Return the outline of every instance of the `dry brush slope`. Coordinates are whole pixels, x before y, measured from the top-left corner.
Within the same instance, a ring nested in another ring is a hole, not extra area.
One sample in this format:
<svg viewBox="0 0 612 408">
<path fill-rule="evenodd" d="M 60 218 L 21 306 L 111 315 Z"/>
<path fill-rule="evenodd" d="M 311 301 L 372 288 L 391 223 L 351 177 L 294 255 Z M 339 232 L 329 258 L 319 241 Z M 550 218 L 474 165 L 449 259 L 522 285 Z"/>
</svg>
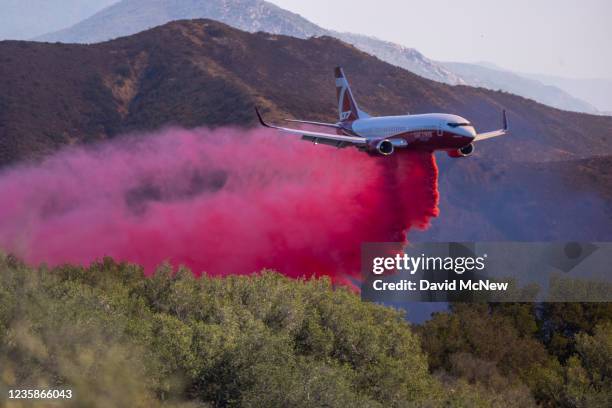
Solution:
<svg viewBox="0 0 612 408">
<path fill-rule="evenodd" d="M 441 180 L 447 202 L 442 204 L 451 218 L 447 224 L 462 217 L 477 223 L 488 223 L 492 236 L 523 238 L 507 230 L 509 225 L 494 226 L 495 203 L 489 215 L 477 213 L 482 202 L 496 200 L 501 204 L 516 204 L 512 211 L 531 211 L 527 204 L 533 201 L 546 213 L 545 205 L 553 207 L 568 194 L 592 194 L 597 203 L 587 205 L 603 222 L 590 222 L 609 232 L 611 184 L 606 173 L 612 151 L 612 118 L 561 111 L 512 94 L 462 86 L 449 86 L 428 80 L 383 62 L 335 39 L 324 37 L 306 40 L 263 33 L 250 34 L 210 20 L 191 20 L 174 22 L 131 36 L 95 45 L 75 45 L 9 41 L 0 43 L 0 166 L 25 159 L 39 157 L 67 144 L 110 138 L 125 132 L 158 128 L 170 124 L 186 126 L 254 125 L 253 105 L 261 105 L 271 120 L 290 116 L 330 121 L 335 119 L 335 94 L 331 72 L 335 65 L 344 65 L 361 108 L 375 114 L 393 114 L 444 111 L 461 114 L 471 119 L 480 130 L 499 127 L 501 108 L 508 109 L 513 134 L 494 142 L 488 141 L 478 145 L 478 160 L 442 161 L 442 166 L 452 168 Z M 520 190 L 510 195 L 487 195 L 497 184 Z M 542 183 L 552 185 L 553 194 L 538 196 Z M 572 207 L 557 215 L 564 217 L 579 212 Z M 550 161 L 563 163 L 542 167 L 535 164 Z M 545 222 L 538 229 L 553 227 Z"/>
</svg>

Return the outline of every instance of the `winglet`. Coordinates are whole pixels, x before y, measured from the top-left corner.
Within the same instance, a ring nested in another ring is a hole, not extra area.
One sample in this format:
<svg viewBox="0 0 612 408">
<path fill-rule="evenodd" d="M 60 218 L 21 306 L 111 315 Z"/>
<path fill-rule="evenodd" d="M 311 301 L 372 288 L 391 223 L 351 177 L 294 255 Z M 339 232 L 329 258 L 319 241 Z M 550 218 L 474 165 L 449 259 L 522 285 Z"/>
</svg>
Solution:
<svg viewBox="0 0 612 408">
<path fill-rule="evenodd" d="M 506 112 L 504 108 L 502 111 L 502 128 L 500 129 L 488 132 L 476 134 L 474 138 L 473 142 L 489 139 L 495 137 L 501 136 L 507 133 L 509 129 L 509 125 Z"/>
<path fill-rule="evenodd" d="M 255 107 L 255 110 L 259 121 L 262 126 L 270 128 L 271 126 L 266 123 L 263 119 L 257 107 Z"/>
<path fill-rule="evenodd" d="M 508 120 L 507 119 L 506 110 L 504 109 L 502 110 L 503 120 L 503 129 L 507 131 L 509 128 Z"/>
</svg>

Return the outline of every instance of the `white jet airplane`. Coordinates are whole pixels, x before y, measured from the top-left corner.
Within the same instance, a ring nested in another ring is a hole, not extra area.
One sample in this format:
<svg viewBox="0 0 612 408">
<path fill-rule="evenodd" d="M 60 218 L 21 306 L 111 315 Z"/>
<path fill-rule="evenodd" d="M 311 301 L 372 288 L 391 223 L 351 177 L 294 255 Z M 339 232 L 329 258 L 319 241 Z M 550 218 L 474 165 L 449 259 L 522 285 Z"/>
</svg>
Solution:
<svg viewBox="0 0 612 408">
<path fill-rule="evenodd" d="M 505 110 L 502 111 L 503 128 L 483 133 L 477 133 L 474 127 L 467 119 L 453 114 L 437 113 L 393 116 L 372 117 L 360 109 L 354 99 L 347 80 L 341 67 L 336 67 L 335 72 L 339 119 L 338 123 L 326 123 L 304 120 L 286 120 L 292 122 L 316 125 L 335 129 L 336 134 L 316 132 L 277 126 L 266 123 L 256 107 L 256 112 L 260 122 L 263 126 L 302 136 L 303 140 L 335 146 L 339 148 L 352 146 L 371 154 L 391 155 L 397 149 L 409 149 L 429 151 L 444 150 L 452 157 L 461 157 L 470 156 L 474 151 L 474 143 L 506 134 L 509 128 Z"/>
</svg>

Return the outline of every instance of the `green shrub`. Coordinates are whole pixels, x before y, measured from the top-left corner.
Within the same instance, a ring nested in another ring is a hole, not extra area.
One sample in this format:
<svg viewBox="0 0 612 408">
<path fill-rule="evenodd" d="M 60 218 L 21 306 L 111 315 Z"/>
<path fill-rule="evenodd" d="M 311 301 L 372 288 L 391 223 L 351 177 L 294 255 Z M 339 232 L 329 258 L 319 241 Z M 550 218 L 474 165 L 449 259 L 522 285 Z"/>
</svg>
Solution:
<svg viewBox="0 0 612 408">
<path fill-rule="evenodd" d="M 250 276 L 208 277 L 194 278 L 190 271 L 182 268 L 175 274 L 168 265 L 160 267 L 154 276 L 146 278 L 140 267 L 105 259 L 88 267 L 64 266 L 53 269 L 32 269 L 9 257 L 1 256 L 0 263 L 0 389 L 4 399 L 6 389 L 25 386 L 74 389 L 75 398 L 70 402 L 78 406 L 147 406 L 194 403 L 212 406 L 279 407 L 357 406 L 370 407 L 418 405 L 430 405 L 444 397 L 440 384 L 430 374 L 417 337 L 397 310 L 360 301 L 359 296 L 346 289 L 334 289 L 328 279 L 293 280 L 269 271 Z"/>
</svg>

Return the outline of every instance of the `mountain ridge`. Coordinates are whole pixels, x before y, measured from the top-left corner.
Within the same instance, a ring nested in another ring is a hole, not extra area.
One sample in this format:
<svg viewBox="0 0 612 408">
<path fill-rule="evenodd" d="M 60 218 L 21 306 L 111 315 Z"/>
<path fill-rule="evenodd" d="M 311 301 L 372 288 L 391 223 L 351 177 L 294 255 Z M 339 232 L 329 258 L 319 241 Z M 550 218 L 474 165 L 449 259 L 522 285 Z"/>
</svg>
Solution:
<svg viewBox="0 0 612 408">
<path fill-rule="evenodd" d="M 531 93 L 537 93 L 538 98 L 533 98 L 539 102 L 560 109 L 597 114 L 599 110 L 594 106 L 586 102 L 567 93 L 556 86 L 546 84 L 539 80 L 531 78 L 509 71 L 496 68 L 487 67 L 476 64 L 455 62 L 443 62 L 442 64 L 452 71 L 457 73 L 471 86 L 480 86 L 489 89 L 502 89 L 499 84 L 504 84 L 504 90 L 519 95 L 527 96 Z"/>
<path fill-rule="evenodd" d="M 87 19 L 68 28 L 36 37 L 35 41 L 90 43 L 104 41 L 135 33 L 174 20 L 183 19 L 204 18 L 213 19 L 248 32 L 261 31 L 303 38 L 327 35 L 341 39 L 352 44 L 365 51 L 379 48 L 382 59 L 408 69 L 424 77 L 447 83 L 463 83 L 461 79 L 441 65 L 433 62 L 414 49 L 359 34 L 346 33 L 325 29 L 296 14 L 263 0 L 217 0 L 204 3 L 194 0 L 157 0 L 155 6 L 148 0 L 123 0 L 104 9 Z M 129 24 L 120 25 L 127 17 Z"/>
<path fill-rule="evenodd" d="M 387 63 L 329 36 L 303 39 L 266 33 L 248 33 L 211 20 L 177 21 L 130 36 L 95 45 L 53 44 L 13 41 L 0 42 L 0 135 L 0 167 L 41 158 L 65 146 L 111 139 L 132 131 L 142 135 L 167 126 L 197 127 L 202 126 L 257 126 L 252 106 L 259 105 L 270 122 L 290 117 L 333 122 L 337 117 L 332 67 L 343 64 L 359 106 L 374 115 L 437 112 L 455 113 L 470 119 L 480 132 L 500 127 L 502 107 L 508 111 L 510 135 L 477 144 L 474 158 L 450 159 L 444 154 L 437 155 L 440 170 L 441 216 L 423 236 L 433 240 L 451 237 L 456 240 L 501 239 L 517 240 L 560 239 L 570 237 L 589 240 L 611 239 L 610 174 L 612 118 L 558 110 L 509 93 L 464 86 L 451 86 L 432 81 Z"/>
<path fill-rule="evenodd" d="M 502 92 L 462 86 L 451 86 L 428 80 L 388 64 L 332 37 L 316 37 L 305 40 L 260 32 L 252 34 L 206 19 L 175 21 L 128 37 L 93 45 L 50 44 L 13 41 L 0 42 L 5 57 L 0 67 L 6 92 L 0 99 L 4 104 L 3 116 L 29 115 L 34 118 L 43 114 L 42 101 L 47 101 L 47 107 L 57 114 L 46 123 L 62 125 L 61 116 L 70 117 L 72 101 L 88 109 L 78 128 L 80 133 L 102 137 L 139 128 L 154 128 L 172 122 L 185 126 L 236 124 L 249 125 L 253 123 L 252 105 L 258 103 L 269 106 L 273 119 L 291 115 L 332 121 L 335 116 L 334 90 L 330 67 L 344 64 L 360 105 L 374 114 L 402 114 L 407 112 L 449 111 L 472 118 L 480 131 L 499 127 L 501 108 L 508 110 L 512 126 L 527 147 L 513 147 L 518 158 L 533 160 L 579 158 L 611 153 L 611 148 L 601 136 L 611 133 L 612 118 L 560 111 L 521 97 Z M 175 102 L 177 107 L 190 105 L 192 100 L 206 102 L 197 109 L 201 117 L 190 111 L 167 111 L 167 103 L 153 97 L 161 94 Z M 235 95 L 237 105 L 231 110 L 217 106 L 218 98 L 228 99 L 228 95 Z M 56 129 L 68 140 L 81 137 L 65 127 Z M 58 99 L 70 92 L 75 93 L 59 105 Z M 575 143 L 576 137 L 586 137 L 590 142 Z M 26 129 L 33 124 L 31 120 L 20 124 Z M 533 138 L 521 135 L 522 131 L 533 133 Z M 170 86 L 169 81 L 180 84 L 181 88 Z M 148 116 L 159 107 L 158 115 Z M 600 130 L 584 132 L 594 126 Z M 30 100 L 34 93 L 40 99 Z M 31 74 L 24 78 L 24 69 Z M 17 82 L 25 89 L 16 89 Z M 65 86 L 72 81 L 76 87 Z"/>
<path fill-rule="evenodd" d="M 86 43 L 97 42 L 132 34 L 173 20 L 199 18 L 207 18 L 216 20 L 246 31 L 253 32 L 261 31 L 292 36 L 299 38 L 328 35 L 342 40 L 389 63 L 403 68 L 429 79 L 453 85 L 484 86 L 489 89 L 501 89 L 515 93 L 563 109 L 593 113 L 597 113 L 591 106 L 557 87 L 553 89 L 531 82 L 530 86 L 516 86 L 512 81 L 507 85 L 505 77 L 495 79 L 490 76 L 486 83 L 474 78 L 474 74 L 469 72 L 464 76 L 440 62 L 431 60 L 415 49 L 364 35 L 329 30 L 321 27 L 296 14 L 263 0 L 209 0 L 205 2 L 193 0 L 123 0 L 106 8 L 95 15 L 69 28 L 35 38 L 35 40 Z M 524 77 L 520 82 L 530 81 Z M 478 69 L 476 64 L 473 69 Z"/>
</svg>

